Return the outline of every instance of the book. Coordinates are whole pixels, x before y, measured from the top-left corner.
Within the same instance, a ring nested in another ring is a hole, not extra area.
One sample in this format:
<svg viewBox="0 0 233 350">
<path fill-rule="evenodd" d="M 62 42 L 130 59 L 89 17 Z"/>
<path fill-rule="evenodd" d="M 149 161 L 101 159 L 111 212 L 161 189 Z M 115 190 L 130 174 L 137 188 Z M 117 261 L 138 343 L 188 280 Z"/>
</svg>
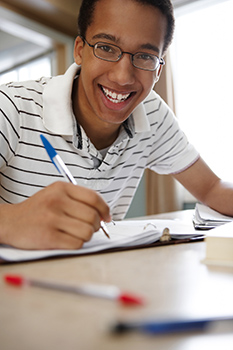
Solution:
<svg viewBox="0 0 233 350">
<path fill-rule="evenodd" d="M 229 222 L 233 221 L 233 217 L 228 216 L 220 214 L 220 213 L 202 204 L 198 203 L 197 203 L 195 207 L 194 217 L 193 218 L 193 222 L 195 229 L 204 230 L 208 230 L 222 225 Z"/>
<path fill-rule="evenodd" d="M 179 220 L 127 220 L 123 221 L 116 221 L 115 224 L 111 223 L 106 225 L 109 231 L 110 239 L 106 238 L 101 229 L 95 233 L 90 241 L 85 243 L 81 249 L 75 250 L 29 250 L 17 249 L 10 246 L 0 245 L 0 258 L 2 261 L 13 262 L 29 261 L 53 257 L 64 256 L 73 256 L 97 253 L 107 251 L 123 250 L 156 245 L 174 244 L 178 243 L 189 242 L 196 240 L 204 240 L 204 235 L 199 232 L 196 232 L 191 222 L 186 223 Z"/>
<path fill-rule="evenodd" d="M 210 265 L 214 265 L 233 266 L 233 221 L 222 226 L 215 228 L 207 233 L 205 238 L 206 246 L 206 254 L 205 258 L 203 262 Z"/>
</svg>

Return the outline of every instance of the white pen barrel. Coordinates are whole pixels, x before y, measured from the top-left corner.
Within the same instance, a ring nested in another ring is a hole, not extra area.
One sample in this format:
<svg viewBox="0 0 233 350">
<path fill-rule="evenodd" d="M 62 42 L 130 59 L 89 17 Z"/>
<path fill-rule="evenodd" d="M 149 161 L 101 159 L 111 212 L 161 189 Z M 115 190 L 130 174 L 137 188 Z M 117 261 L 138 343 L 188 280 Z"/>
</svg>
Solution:
<svg viewBox="0 0 233 350">
<path fill-rule="evenodd" d="M 63 161 L 59 155 L 56 155 L 53 159 L 54 162 L 62 175 L 70 182 L 76 185 L 77 185 L 77 183 L 73 176 Z"/>
<path fill-rule="evenodd" d="M 103 298 L 108 299 L 114 300 L 115 299 L 120 295 L 120 289 L 114 286 L 105 286 L 88 284 L 84 286 L 73 286 L 55 283 L 43 281 L 32 280 L 28 280 L 28 284 L 38 287 L 66 292 L 75 293 L 77 294 Z"/>
</svg>

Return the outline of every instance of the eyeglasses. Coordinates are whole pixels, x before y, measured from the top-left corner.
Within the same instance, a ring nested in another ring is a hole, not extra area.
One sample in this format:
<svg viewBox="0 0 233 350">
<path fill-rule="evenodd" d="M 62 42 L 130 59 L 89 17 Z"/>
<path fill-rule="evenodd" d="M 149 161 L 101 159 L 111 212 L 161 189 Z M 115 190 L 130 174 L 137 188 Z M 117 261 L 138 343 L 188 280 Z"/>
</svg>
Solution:
<svg viewBox="0 0 233 350">
<path fill-rule="evenodd" d="M 96 57 L 103 60 L 111 62 L 116 62 L 120 60 L 124 54 L 129 54 L 131 58 L 132 65 L 137 68 L 148 71 L 154 71 L 161 65 L 165 65 L 165 62 L 163 58 L 160 58 L 155 55 L 149 53 L 143 52 L 138 52 L 134 54 L 127 52 L 121 50 L 118 46 L 104 42 L 98 42 L 93 45 L 87 42 L 85 38 L 81 38 L 89 47 L 93 48 L 93 52 Z"/>
</svg>

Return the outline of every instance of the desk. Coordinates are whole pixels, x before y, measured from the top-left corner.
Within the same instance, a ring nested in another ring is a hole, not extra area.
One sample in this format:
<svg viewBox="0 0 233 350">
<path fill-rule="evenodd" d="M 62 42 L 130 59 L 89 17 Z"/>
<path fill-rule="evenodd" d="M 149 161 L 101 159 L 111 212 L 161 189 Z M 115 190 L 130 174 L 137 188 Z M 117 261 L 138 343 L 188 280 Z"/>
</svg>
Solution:
<svg viewBox="0 0 233 350">
<path fill-rule="evenodd" d="M 175 316 L 197 316 L 212 315 L 233 312 L 233 268 L 213 267 L 208 267 L 200 262 L 205 253 L 205 242 L 192 243 L 157 247 L 110 253 L 14 264 L 0 265 L 0 350 L 107 350 L 121 349 L 134 350 L 151 349 L 168 350 L 185 350 L 220 349 L 224 350 L 233 349 L 233 332 L 228 329 L 216 329 L 210 332 L 200 333 L 191 333 L 151 337 L 137 333 L 132 333 L 119 336 L 108 333 L 108 326 L 115 320 L 121 318 L 133 319 L 152 316 L 156 317 Z M 147 298 L 148 302 L 144 307 L 125 307 L 110 301 L 34 288 L 19 288 L 7 285 L 3 281 L 2 276 L 9 273 L 17 273 L 30 277 L 75 283 L 90 282 L 103 284 L 114 284 L 128 291 L 136 291 Z M 192 212 L 188 211 L 153 216 L 153 218 L 179 218 L 191 220 Z"/>
</svg>

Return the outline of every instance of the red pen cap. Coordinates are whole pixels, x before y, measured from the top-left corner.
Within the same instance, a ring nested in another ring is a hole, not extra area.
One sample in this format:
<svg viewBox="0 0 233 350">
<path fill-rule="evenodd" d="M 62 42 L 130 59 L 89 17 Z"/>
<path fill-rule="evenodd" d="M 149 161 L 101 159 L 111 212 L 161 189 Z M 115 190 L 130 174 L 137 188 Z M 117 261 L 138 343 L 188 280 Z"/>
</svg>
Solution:
<svg viewBox="0 0 233 350">
<path fill-rule="evenodd" d="M 25 282 L 24 278 L 18 275 L 5 275 L 4 278 L 7 283 L 20 286 L 24 284 L 25 284 Z"/>
<path fill-rule="evenodd" d="M 118 298 L 118 300 L 124 304 L 132 305 L 135 304 L 133 305 L 137 304 L 138 305 L 142 305 L 146 302 L 143 299 L 143 298 L 136 296 L 125 293 L 123 294 L 121 294 Z"/>
</svg>

